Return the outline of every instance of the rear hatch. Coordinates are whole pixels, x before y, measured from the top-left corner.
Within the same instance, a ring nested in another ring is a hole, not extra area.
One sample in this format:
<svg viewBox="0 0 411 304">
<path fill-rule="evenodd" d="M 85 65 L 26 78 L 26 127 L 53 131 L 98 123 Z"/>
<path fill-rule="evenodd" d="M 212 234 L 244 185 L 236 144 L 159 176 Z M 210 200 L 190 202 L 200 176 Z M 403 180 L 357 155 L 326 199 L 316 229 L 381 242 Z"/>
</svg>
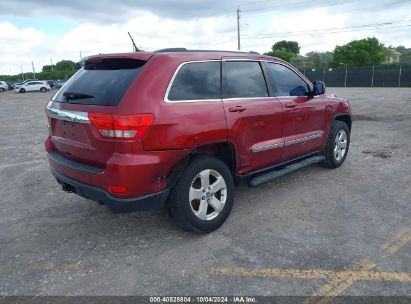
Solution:
<svg viewBox="0 0 411 304">
<path fill-rule="evenodd" d="M 107 162 L 114 152 L 114 140 L 97 129 L 95 119 L 110 117 L 108 114 L 116 113 L 116 106 L 120 103 L 123 96 L 132 82 L 140 72 L 146 61 L 132 58 L 106 58 L 96 57 L 85 62 L 84 66 L 57 92 L 48 105 L 46 111 L 48 116 L 50 128 L 50 135 L 57 153 L 66 158 L 86 165 L 104 168 Z"/>
</svg>

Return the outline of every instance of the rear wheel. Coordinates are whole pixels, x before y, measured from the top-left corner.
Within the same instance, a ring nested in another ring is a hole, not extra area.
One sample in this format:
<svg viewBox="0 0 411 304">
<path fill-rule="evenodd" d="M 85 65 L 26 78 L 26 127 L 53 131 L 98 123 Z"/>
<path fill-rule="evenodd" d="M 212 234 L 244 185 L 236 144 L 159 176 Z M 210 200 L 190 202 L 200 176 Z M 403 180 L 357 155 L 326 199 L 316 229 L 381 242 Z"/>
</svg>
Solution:
<svg viewBox="0 0 411 304">
<path fill-rule="evenodd" d="M 222 225 L 227 218 L 232 208 L 234 200 L 234 184 L 232 174 L 226 165 L 218 159 L 206 156 L 201 156 L 194 159 L 185 170 L 176 185 L 172 190 L 170 198 L 170 214 L 174 221 L 181 227 L 186 230 L 197 233 L 207 233 L 216 229 Z"/>
<path fill-rule="evenodd" d="M 4 92 L 6 90 L 4 88 L 0 88 L 0 92 Z"/>
<path fill-rule="evenodd" d="M 43 93 L 44 93 L 48 90 L 44 87 L 43 87 L 39 89 L 41 90 L 40 91 Z"/>
<path fill-rule="evenodd" d="M 334 121 L 332 126 L 330 132 L 327 143 L 324 153 L 326 159 L 322 163 L 325 167 L 332 168 L 336 168 L 341 166 L 347 156 L 349 148 L 350 140 L 350 131 L 346 123 L 339 121 Z"/>
</svg>

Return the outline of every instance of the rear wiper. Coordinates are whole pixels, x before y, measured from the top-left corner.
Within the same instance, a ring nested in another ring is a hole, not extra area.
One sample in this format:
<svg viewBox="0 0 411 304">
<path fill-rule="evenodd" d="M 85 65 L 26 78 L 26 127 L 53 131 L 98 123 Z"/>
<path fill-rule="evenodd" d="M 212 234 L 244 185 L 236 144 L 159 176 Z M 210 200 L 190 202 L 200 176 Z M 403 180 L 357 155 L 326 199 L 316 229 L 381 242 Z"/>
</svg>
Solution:
<svg viewBox="0 0 411 304">
<path fill-rule="evenodd" d="M 66 99 L 67 101 L 70 100 L 84 99 L 89 98 L 95 98 L 95 96 L 90 95 L 82 93 L 76 92 L 71 92 L 67 91 L 63 93 L 63 95 Z"/>
</svg>

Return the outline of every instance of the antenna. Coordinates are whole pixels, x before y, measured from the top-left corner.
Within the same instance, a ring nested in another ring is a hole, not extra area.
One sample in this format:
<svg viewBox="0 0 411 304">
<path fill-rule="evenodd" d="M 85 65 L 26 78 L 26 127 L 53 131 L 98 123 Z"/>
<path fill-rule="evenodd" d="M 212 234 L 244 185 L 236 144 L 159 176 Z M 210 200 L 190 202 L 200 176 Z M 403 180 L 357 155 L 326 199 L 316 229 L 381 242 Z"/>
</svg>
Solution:
<svg viewBox="0 0 411 304">
<path fill-rule="evenodd" d="M 138 49 L 138 48 L 135 43 L 129 31 L 128 34 L 132 42 L 133 46 L 133 51 L 135 52 L 139 52 L 142 50 Z"/>
</svg>

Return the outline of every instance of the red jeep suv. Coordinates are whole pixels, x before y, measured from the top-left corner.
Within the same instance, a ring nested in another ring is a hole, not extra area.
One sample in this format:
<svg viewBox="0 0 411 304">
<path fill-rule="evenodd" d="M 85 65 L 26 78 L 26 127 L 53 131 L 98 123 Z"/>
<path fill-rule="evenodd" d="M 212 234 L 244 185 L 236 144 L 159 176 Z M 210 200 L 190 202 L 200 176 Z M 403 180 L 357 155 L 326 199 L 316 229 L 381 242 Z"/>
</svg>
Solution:
<svg viewBox="0 0 411 304">
<path fill-rule="evenodd" d="M 198 233 L 209 232 L 219 227 L 227 218 L 233 205 L 235 185 L 245 182 L 252 186 L 259 185 L 311 164 L 320 163 L 331 168 L 340 167 L 347 155 L 350 141 L 351 111 L 348 101 L 325 93 L 324 83 L 319 81 L 312 83 L 291 65 L 277 58 L 251 53 L 216 51 L 191 51 L 184 49 L 165 49 L 156 52 L 98 55 L 86 58 L 81 69 L 58 91 L 46 107 L 49 126 L 49 135 L 45 142 L 52 173 L 64 190 L 107 205 L 113 212 L 167 208 L 172 218 L 183 228 Z"/>
</svg>

